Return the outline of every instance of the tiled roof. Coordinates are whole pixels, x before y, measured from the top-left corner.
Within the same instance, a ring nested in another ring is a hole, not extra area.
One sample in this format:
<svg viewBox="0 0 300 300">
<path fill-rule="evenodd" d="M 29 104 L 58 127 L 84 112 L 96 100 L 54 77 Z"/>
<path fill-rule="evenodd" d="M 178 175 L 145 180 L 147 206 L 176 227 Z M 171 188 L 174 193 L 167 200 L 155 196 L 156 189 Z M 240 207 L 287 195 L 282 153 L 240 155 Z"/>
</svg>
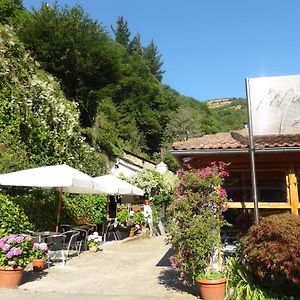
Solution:
<svg viewBox="0 0 300 300">
<path fill-rule="evenodd" d="M 244 129 L 235 131 L 206 135 L 198 138 L 194 138 L 183 141 L 174 142 L 172 146 L 172 150 L 192 150 L 215 149 L 243 149 L 248 148 L 248 129 Z M 254 140 L 256 147 L 266 148 L 289 147 L 300 147 L 300 134 L 283 134 L 281 135 L 267 135 L 255 136 Z"/>
</svg>

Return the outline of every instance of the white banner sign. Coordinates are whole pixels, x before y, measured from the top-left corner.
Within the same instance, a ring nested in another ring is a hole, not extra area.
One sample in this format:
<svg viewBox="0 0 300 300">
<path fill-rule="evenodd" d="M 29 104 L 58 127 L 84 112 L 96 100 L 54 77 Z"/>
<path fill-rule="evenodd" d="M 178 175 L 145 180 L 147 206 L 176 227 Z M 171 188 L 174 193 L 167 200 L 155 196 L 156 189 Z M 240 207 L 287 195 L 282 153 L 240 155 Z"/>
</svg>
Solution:
<svg viewBox="0 0 300 300">
<path fill-rule="evenodd" d="M 247 87 L 248 91 L 248 100 L 251 106 L 253 133 L 253 135 L 287 134 L 300 133 L 300 75 L 293 75 L 291 76 L 270 77 L 254 78 L 248 79 Z"/>
</svg>

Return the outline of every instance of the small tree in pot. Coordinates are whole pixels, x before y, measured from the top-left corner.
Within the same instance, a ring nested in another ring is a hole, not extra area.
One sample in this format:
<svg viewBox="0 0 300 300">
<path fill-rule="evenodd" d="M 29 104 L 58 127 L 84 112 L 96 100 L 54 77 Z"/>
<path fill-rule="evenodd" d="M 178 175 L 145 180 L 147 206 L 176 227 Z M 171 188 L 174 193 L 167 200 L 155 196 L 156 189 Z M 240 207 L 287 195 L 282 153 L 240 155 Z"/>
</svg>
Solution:
<svg viewBox="0 0 300 300">
<path fill-rule="evenodd" d="M 224 169 L 227 164 L 220 162 L 218 163 L 213 163 L 208 167 L 200 169 L 193 169 L 188 166 L 184 169 L 180 170 L 178 174 L 179 180 L 179 186 L 176 192 L 176 195 L 168 209 L 168 240 L 171 244 L 175 253 L 170 259 L 173 267 L 180 272 L 180 277 L 187 282 L 201 279 L 217 279 L 222 278 L 222 284 L 225 285 L 226 280 L 220 269 L 220 264 L 213 264 L 213 257 L 220 244 L 220 228 L 227 223 L 223 220 L 223 212 L 226 210 L 228 201 L 226 192 L 222 187 L 225 177 L 229 175 Z M 204 300 L 205 296 L 201 291 Z"/>
</svg>

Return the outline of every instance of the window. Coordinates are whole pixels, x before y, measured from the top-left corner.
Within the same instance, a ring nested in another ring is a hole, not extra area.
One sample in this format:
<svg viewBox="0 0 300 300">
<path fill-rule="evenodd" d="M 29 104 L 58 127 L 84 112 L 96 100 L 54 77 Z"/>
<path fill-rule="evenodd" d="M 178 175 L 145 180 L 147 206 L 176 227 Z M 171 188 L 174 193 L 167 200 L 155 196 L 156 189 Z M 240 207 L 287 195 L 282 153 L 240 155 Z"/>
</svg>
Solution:
<svg viewBox="0 0 300 300">
<path fill-rule="evenodd" d="M 257 170 L 256 174 L 257 186 L 258 201 L 263 202 L 287 202 L 286 181 L 285 175 L 285 171 L 280 170 L 264 171 Z M 229 176 L 230 177 L 226 178 L 225 185 L 229 198 L 236 202 L 252 202 L 252 189 L 251 172 L 241 171 L 239 172 L 230 172 Z"/>
</svg>

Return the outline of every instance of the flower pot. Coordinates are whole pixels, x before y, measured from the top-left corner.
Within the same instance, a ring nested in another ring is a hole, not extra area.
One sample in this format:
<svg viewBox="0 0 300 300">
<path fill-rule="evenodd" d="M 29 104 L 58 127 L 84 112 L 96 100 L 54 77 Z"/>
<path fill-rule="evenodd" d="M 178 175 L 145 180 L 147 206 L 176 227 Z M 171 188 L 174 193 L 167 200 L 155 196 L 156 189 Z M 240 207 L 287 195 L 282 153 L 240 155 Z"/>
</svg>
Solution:
<svg viewBox="0 0 300 300">
<path fill-rule="evenodd" d="M 133 237 L 135 235 L 135 231 L 131 230 L 129 232 L 129 237 Z"/>
<path fill-rule="evenodd" d="M 15 268 L 0 268 L 0 287 L 3 288 L 14 288 L 19 286 L 21 281 L 24 270 L 23 268 L 19 267 Z"/>
<path fill-rule="evenodd" d="M 132 210 L 136 212 L 139 211 L 141 211 L 141 207 L 137 205 L 136 206 L 132 206 Z"/>
<path fill-rule="evenodd" d="M 89 246 L 89 252 L 96 253 L 98 249 L 98 247 L 96 246 Z"/>
<path fill-rule="evenodd" d="M 223 278 L 215 280 L 211 280 L 199 278 L 195 280 L 199 283 L 200 293 L 203 300 L 224 300 L 225 291 L 225 287 L 227 279 Z"/>
<path fill-rule="evenodd" d="M 32 261 L 32 265 L 33 271 L 38 272 L 44 270 L 46 266 L 46 260 L 44 259 L 33 259 Z"/>
</svg>

